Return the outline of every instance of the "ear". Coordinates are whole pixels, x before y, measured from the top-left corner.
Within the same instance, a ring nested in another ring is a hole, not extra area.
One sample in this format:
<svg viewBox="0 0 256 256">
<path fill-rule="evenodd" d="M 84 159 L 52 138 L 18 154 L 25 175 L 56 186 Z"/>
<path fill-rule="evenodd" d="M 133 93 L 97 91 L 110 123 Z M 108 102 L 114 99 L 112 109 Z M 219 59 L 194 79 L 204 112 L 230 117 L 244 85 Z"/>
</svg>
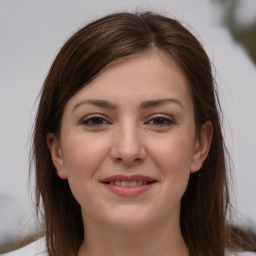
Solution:
<svg viewBox="0 0 256 256">
<path fill-rule="evenodd" d="M 62 179 L 66 179 L 67 177 L 66 172 L 64 166 L 63 156 L 61 147 L 59 139 L 56 135 L 52 133 L 48 133 L 47 136 L 47 142 L 48 148 L 50 152 L 53 163 L 57 171 L 58 176 Z"/>
<path fill-rule="evenodd" d="M 210 121 L 206 121 L 201 127 L 198 135 L 195 141 L 194 148 L 193 156 L 191 164 L 191 170 L 190 168 L 191 173 L 193 173 L 197 171 L 202 167 L 203 163 L 207 157 L 208 154 L 210 149 L 212 139 L 213 129 L 212 123 Z"/>
</svg>

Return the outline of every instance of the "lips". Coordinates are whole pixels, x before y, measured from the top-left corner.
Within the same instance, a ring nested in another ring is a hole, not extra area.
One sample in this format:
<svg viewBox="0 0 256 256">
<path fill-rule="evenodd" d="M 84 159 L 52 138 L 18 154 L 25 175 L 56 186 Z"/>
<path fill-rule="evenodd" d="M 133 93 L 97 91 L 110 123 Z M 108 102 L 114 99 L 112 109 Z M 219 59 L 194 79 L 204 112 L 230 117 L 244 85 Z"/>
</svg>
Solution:
<svg viewBox="0 0 256 256">
<path fill-rule="evenodd" d="M 114 175 L 116 176 L 111 176 L 101 180 L 101 183 L 108 189 L 112 192 L 118 195 L 123 196 L 136 196 L 147 191 L 148 190 L 157 182 L 157 180 L 153 178 L 141 175 L 123 176 L 125 175 Z"/>
</svg>

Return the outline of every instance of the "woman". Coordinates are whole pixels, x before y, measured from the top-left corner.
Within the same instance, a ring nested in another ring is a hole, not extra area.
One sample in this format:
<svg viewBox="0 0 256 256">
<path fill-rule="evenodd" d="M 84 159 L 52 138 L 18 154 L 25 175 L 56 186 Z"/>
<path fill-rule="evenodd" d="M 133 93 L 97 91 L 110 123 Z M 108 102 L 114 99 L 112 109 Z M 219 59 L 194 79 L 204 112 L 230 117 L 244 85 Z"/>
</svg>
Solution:
<svg viewBox="0 0 256 256">
<path fill-rule="evenodd" d="M 26 250 L 35 250 L 31 255 L 87 255 L 136 255 L 215 256 L 232 255 L 237 248 L 232 238 L 232 231 L 228 225 L 227 212 L 229 208 L 229 194 L 227 178 L 227 164 L 225 147 L 222 134 L 219 103 L 208 57 L 197 39 L 177 21 L 148 12 L 139 14 L 119 13 L 107 16 L 88 25 L 76 32 L 63 46 L 52 65 L 43 87 L 34 129 L 33 153 L 36 173 L 36 189 L 38 213 L 42 213 L 42 219 L 44 230 L 44 238 L 12 255 L 29 255 Z M 45 242 L 47 247 L 37 248 Z"/>
</svg>

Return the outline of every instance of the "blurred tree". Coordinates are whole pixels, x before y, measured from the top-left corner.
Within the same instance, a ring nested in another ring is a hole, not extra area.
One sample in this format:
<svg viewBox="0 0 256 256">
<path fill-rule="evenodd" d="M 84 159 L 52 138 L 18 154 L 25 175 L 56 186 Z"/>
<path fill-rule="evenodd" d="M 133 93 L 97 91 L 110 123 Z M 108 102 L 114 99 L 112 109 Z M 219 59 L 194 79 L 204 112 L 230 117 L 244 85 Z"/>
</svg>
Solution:
<svg viewBox="0 0 256 256">
<path fill-rule="evenodd" d="M 247 227 L 232 226 L 232 232 L 231 234 L 232 240 L 236 242 L 236 244 L 237 248 L 241 248 L 246 251 L 251 251 L 256 252 L 256 235 L 253 228 L 246 226 Z"/>
<path fill-rule="evenodd" d="M 241 10 L 241 7 L 244 7 L 249 11 L 250 6 L 241 6 L 248 4 L 249 0 L 211 0 L 221 5 L 221 8 L 223 12 L 223 18 L 222 23 L 227 27 L 235 41 L 242 45 L 254 63 L 256 64 L 256 1 L 253 3 L 255 7 L 254 12 L 255 16 L 251 18 L 251 22 L 243 22 L 239 19 L 238 15 Z M 237 246 L 250 251 L 256 251 L 256 228 L 254 224 L 251 226 L 239 227 L 233 226 L 232 230 L 233 230 L 232 236 L 234 240 L 235 239 L 241 237 L 236 241 L 238 242 Z M 243 15 L 247 15 L 244 12 Z"/>
<path fill-rule="evenodd" d="M 238 19 L 237 14 L 239 14 L 240 9 L 242 5 L 246 5 L 248 2 L 244 0 L 212 0 L 219 3 L 222 7 L 224 15 L 223 16 L 223 22 L 227 27 L 231 33 L 231 34 L 236 41 L 242 45 L 254 63 L 256 64 L 256 2 L 255 5 L 255 16 L 250 23 L 243 23 Z M 244 6 L 243 7 L 249 8 L 250 8 L 249 4 L 248 7 Z"/>
<path fill-rule="evenodd" d="M 43 235 L 40 234 L 32 234 L 28 236 L 14 241 L 1 243 L 0 241 L 0 254 L 9 252 L 15 250 L 16 250 L 36 240 Z"/>
</svg>

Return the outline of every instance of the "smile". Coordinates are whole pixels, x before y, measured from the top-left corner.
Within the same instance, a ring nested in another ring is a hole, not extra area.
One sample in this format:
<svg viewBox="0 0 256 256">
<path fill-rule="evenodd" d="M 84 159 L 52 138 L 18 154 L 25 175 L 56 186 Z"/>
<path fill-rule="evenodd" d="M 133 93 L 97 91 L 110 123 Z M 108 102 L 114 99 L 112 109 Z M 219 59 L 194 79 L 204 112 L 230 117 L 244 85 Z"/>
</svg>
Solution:
<svg viewBox="0 0 256 256">
<path fill-rule="evenodd" d="M 121 175 L 116 175 L 114 176 L 108 177 L 101 181 L 101 182 L 107 189 L 116 194 L 120 196 L 130 197 L 132 196 L 136 196 L 145 192 L 151 188 L 157 181 L 158 180 L 153 179 L 153 178 L 140 175 L 127 176 Z"/>
<path fill-rule="evenodd" d="M 153 182 L 149 182 L 144 180 L 143 181 L 141 180 L 139 181 L 112 181 L 107 184 L 114 185 L 124 187 L 136 187 L 149 184 Z"/>
</svg>

